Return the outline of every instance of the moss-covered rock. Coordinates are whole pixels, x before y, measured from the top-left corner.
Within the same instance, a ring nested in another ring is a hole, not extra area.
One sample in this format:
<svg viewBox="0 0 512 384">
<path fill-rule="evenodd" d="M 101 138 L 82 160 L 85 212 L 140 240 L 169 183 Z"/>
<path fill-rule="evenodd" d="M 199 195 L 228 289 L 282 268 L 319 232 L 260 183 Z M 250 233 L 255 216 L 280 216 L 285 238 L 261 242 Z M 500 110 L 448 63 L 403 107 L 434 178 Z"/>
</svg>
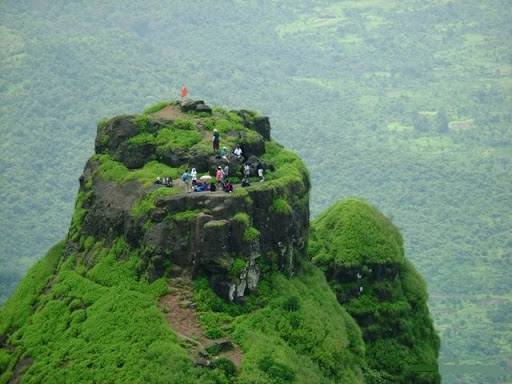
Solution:
<svg viewBox="0 0 512 384">
<path fill-rule="evenodd" d="M 440 383 L 440 375 L 436 372 L 419 372 L 424 367 L 436 368 L 440 343 L 428 311 L 426 285 L 411 263 L 405 259 L 401 235 L 393 223 L 367 202 L 356 199 L 346 199 L 335 204 L 312 222 L 309 251 L 313 261 L 322 268 L 339 301 L 360 326 L 366 346 L 366 357 L 369 367 L 368 380 L 383 380 L 399 383 Z"/>
</svg>

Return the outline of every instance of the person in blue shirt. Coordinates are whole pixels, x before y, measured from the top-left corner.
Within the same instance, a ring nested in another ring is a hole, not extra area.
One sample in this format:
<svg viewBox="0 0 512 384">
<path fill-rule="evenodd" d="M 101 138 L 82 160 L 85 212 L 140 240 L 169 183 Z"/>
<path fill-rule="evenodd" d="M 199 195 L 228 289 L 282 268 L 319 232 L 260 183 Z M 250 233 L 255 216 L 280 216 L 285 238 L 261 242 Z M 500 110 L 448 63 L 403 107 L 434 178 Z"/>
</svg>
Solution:
<svg viewBox="0 0 512 384">
<path fill-rule="evenodd" d="M 182 179 L 185 185 L 185 190 L 188 194 L 189 193 L 192 191 L 191 188 L 191 176 L 187 169 L 182 175 Z"/>
</svg>

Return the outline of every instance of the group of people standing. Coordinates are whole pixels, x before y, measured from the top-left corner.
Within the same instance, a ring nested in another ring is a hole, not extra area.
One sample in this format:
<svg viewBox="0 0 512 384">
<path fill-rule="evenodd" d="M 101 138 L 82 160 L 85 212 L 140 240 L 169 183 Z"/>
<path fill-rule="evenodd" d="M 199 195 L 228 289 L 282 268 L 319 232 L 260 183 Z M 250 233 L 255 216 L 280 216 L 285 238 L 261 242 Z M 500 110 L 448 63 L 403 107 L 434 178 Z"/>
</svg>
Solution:
<svg viewBox="0 0 512 384">
<path fill-rule="evenodd" d="M 250 167 L 247 162 L 247 158 L 243 151 L 242 145 L 238 145 L 233 149 L 232 153 L 229 152 L 225 146 L 219 151 L 220 140 L 220 136 L 217 130 L 218 129 L 214 129 L 212 138 L 213 144 L 213 150 L 219 152 L 220 158 L 226 162 L 226 163 L 230 163 L 231 154 L 238 159 L 246 163 L 241 171 L 243 180 L 241 184 L 250 184 L 249 179 L 250 171 Z M 223 169 L 219 165 L 217 172 L 217 181 L 226 179 L 225 178 L 228 174 L 229 170 L 229 166 L 227 164 Z M 263 166 L 259 160 L 256 165 L 258 177 L 260 178 L 260 182 L 264 182 L 264 170 Z M 219 175 L 219 169 L 225 174 L 222 176 Z"/>
<path fill-rule="evenodd" d="M 192 192 L 215 191 L 220 188 L 228 193 L 233 193 L 233 186 L 229 181 L 228 177 L 230 172 L 229 164 L 231 155 L 235 156 L 239 160 L 246 162 L 241 167 L 240 171 L 242 176 L 241 187 L 247 187 L 251 185 L 250 181 L 251 167 L 248 162 L 243 150 L 242 145 L 237 145 L 230 154 L 225 146 L 219 151 L 220 141 L 220 136 L 217 129 L 213 129 L 212 141 L 213 150 L 219 154 L 221 159 L 227 164 L 223 167 L 219 165 L 216 172 L 215 180 L 209 183 L 205 180 L 197 180 L 197 169 L 193 167 L 189 173 L 188 168 L 182 175 L 182 179 L 185 185 L 185 191 L 188 193 Z M 257 174 L 261 182 L 265 181 L 264 174 L 264 169 L 262 163 L 258 160 L 256 166 Z M 172 179 L 168 178 L 162 178 L 158 177 L 156 183 L 172 186 Z"/>
</svg>

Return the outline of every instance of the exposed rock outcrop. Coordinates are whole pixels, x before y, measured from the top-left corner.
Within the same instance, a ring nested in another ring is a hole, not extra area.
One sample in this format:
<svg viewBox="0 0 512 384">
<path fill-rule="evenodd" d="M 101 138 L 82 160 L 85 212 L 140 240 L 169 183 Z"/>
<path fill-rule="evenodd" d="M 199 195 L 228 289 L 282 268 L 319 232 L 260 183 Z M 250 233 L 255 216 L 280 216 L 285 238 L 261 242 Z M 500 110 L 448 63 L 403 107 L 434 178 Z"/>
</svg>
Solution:
<svg viewBox="0 0 512 384">
<path fill-rule="evenodd" d="M 292 275 L 297 265 L 293 255 L 304 255 L 309 223 L 309 209 L 308 204 L 309 182 L 305 168 L 299 178 L 277 177 L 271 154 L 266 156 L 265 143 L 270 143 L 270 125 L 267 117 L 261 117 L 245 110 L 233 115 L 243 117 L 242 125 L 227 124 L 225 115 L 215 119 L 191 116 L 188 123 L 149 116 L 119 116 L 99 126 L 95 147 L 97 156 L 88 162 L 83 172 L 80 192 L 89 197 L 83 201 L 82 207 L 85 211 L 80 232 L 81 237 L 92 236 L 96 239 L 110 241 L 122 236 L 132 247 L 142 249 L 144 260 L 141 272 L 148 272 L 151 280 L 176 271 L 190 271 L 194 275 L 207 273 L 215 291 L 229 301 L 239 299 L 258 285 L 261 264 L 273 263 L 286 274 Z M 177 176 L 185 169 L 196 168 L 199 173 L 208 173 L 213 176 L 218 167 L 229 165 L 231 178 L 238 179 L 244 159 L 249 166 L 251 176 L 257 176 L 257 164 L 261 163 L 270 181 L 228 194 L 223 192 L 186 193 L 175 186 L 176 193 L 152 198 L 163 186 L 154 184 L 146 185 L 140 180 L 116 181 L 105 176 L 102 167 L 124 165 L 128 172 L 135 172 L 154 160 L 171 167 Z M 224 143 L 231 147 L 237 145 L 243 148 L 243 159 L 235 156 L 223 157 L 209 147 L 213 128 L 218 126 Z M 180 108 L 183 113 L 193 111 L 204 112 L 203 102 L 188 101 L 168 108 Z M 135 215 L 132 208 L 145 199 L 151 199 L 151 208 Z M 184 135 L 192 138 L 188 146 L 170 146 L 169 142 L 178 141 L 174 135 Z M 273 143 L 274 152 L 283 148 Z"/>
</svg>

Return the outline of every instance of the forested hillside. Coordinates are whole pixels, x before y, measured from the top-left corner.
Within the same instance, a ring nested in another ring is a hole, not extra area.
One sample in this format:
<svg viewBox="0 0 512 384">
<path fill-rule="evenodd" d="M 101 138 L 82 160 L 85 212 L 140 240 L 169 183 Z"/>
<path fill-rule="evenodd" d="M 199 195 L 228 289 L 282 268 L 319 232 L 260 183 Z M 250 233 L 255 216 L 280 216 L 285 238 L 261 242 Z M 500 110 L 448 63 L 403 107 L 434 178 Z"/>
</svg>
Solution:
<svg viewBox="0 0 512 384">
<path fill-rule="evenodd" d="M 511 9 L 508 1 L 357 1 L 282 1 L 274 2 L 238 1 L 207 4 L 128 1 L 33 2 L 8 0 L 0 4 L 1 115 L 0 208 L 0 298 L 5 301 L 30 265 L 66 234 L 83 163 L 92 153 L 96 124 L 101 118 L 140 110 L 159 101 L 177 99 L 181 85 L 186 84 L 192 97 L 230 108 L 252 107 L 272 117 L 273 137 L 305 158 L 313 183 L 311 209 L 314 216 L 342 197 L 354 196 L 366 199 L 392 218 L 404 236 L 406 253 L 427 281 L 435 324 L 441 335 L 441 358 L 457 360 L 462 364 L 500 364 L 503 370 L 510 355 L 511 319 L 510 265 L 512 244 L 511 109 Z M 462 377 L 450 373 L 443 377 L 443 382 L 499 382 L 503 378 L 473 374 Z"/>
</svg>

